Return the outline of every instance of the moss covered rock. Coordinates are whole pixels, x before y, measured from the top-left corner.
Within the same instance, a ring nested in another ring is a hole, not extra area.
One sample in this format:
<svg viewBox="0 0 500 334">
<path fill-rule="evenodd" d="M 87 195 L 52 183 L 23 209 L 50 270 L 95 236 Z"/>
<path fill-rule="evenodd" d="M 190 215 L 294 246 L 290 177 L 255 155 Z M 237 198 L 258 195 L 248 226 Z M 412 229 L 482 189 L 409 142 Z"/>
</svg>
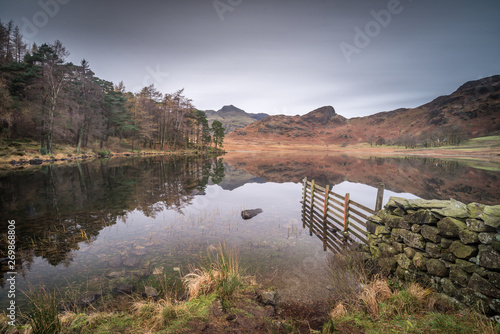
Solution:
<svg viewBox="0 0 500 334">
<path fill-rule="evenodd" d="M 464 244 L 474 244 L 479 242 L 478 233 L 476 232 L 471 231 L 467 229 L 463 229 L 459 231 L 459 235 L 460 241 Z"/>
<path fill-rule="evenodd" d="M 483 311 L 487 315 L 491 315 L 491 310 L 488 306 L 491 299 L 487 297 L 481 293 L 473 289 L 469 288 L 461 289 L 459 295 L 457 296 L 460 301 L 482 313 Z"/>
<path fill-rule="evenodd" d="M 400 226 L 400 222 L 401 222 L 403 218 L 402 217 L 390 214 L 384 217 L 384 225 L 389 227 L 392 228 L 399 228 Z"/>
<path fill-rule="evenodd" d="M 466 205 L 464 203 L 451 199 L 447 205 L 445 207 L 436 209 L 431 209 L 431 211 L 445 217 L 464 218 L 468 218 L 469 216 L 468 210 Z"/>
<path fill-rule="evenodd" d="M 388 244 L 387 244 L 384 243 L 379 245 L 379 252 L 380 256 L 385 257 L 391 257 L 397 254 L 399 254 L 398 253 L 395 248 Z"/>
<path fill-rule="evenodd" d="M 426 264 L 427 272 L 431 275 L 440 277 L 444 277 L 448 276 L 449 272 L 449 270 L 442 261 L 441 261 L 437 259 L 430 259 Z"/>
<path fill-rule="evenodd" d="M 480 248 L 477 258 L 477 264 L 486 268 L 491 269 L 496 269 L 496 270 L 500 269 L 500 253 L 496 251 L 491 247 L 490 246 L 486 246 Z"/>
<path fill-rule="evenodd" d="M 440 231 L 437 227 L 432 226 L 428 225 L 423 225 L 421 228 L 421 232 L 420 232 L 424 238 L 433 242 L 434 243 L 439 243 L 441 240 L 441 236 L 439 235 Z"/>
<path fill-rule="evenodd" d="M 437 227 L 439 230 L 440 235 L 446 237 L 459 237 L 459 234 L 460 230 L 465 229 L 467 228 L 466 224 L 458 220 L 450 217 L 446 217 L 437 222 Z"/>
<path fill-rule="evenodd" d="M 463 287 L 467 287 L 471 275 L 461 268 L 460 266 L 456 265 L 451 265 L 450 268 L 449 276 L 451 281 Z"/>
<path fill-rule="evenodd" d="M 410 206 L 407 199 L 398 197 L 390 197 L 389 200 L 385 206 L 385 207 L 389 209 L 392 208 L 401 208 L 405 210 L 406 210 L 410 208 Z"/>
<path fill-rule="evenodd" d="M 429 211 L 427 210 L 421 209 L 412 214 L 408 214 L 405 218 L 406 221 L 412 224 L 417 224 L 421 225 L 426 224 L 432 224 L 436 223 L 438 219 Z"/>
<path fill-rule="evenodd" d="M 484 232 L 478 234 L 478 240 L 482 243 L 488 245 L 492 243 L 495 239 L 495 233 L 490 233 Z"/>
<path fill-rule="evenodd" d="M 426 265 L 429 260 L 422 252 L 416 252 L 416 253 L 412 260 L 414 265 L 417 269 L 422 271 L 426 271 L 427 269 Z"/>
<path fill-rule="evenodd" d="M 467 219 L 466 222 L 467 228 L 472 231 L 477 232 L 492 232 L 496 230 L 492 227 L 487 225 L 481 220 L 477 219 Z"/>
<path fill-rule="evenodd" d="M 500 290 L 498 289 L 492 284 L 485 279 L 478 275 L 479 274 L 474 273 L 469 281 L 468 286 L 470 288 L 486 296 L 488 296 L 494 298 L 500 298 Z"/>
<path fill-rule="evenodd" d="M 420 249 L 424 249 L 425 247 L 425 241 L 422 235 L 417 233 L 414 233 L 410 231 L 403 229 L 399 229 L 399 234 L 403 240 L 404 244 L 411 247 Z"/>
<path fill-rule="evenodd" d="M 469 217 L 473 219 L 477 218 L 483 213 L 485 205 L 478 203 L 471 203 L 467 205 L 468 215 Z"/>
<path fill-rule="evenodd" d="M 462 244 L 460 241 L 456 241 L 452 243 L 453 244 L 449 247 L 449 251 L 458 258 L 463 259 L 468 259 L 478 254 L 478 249 L 476 246 L 466 245 Z"/>
<path fill-rule="evenodd" d="M 500 205 L 495 205 L 497 206 L 485 206 L 483 212 L 479 217 L 480 218 L 484 221 L 486 225 L 496 228 L 500 227 Z"/>
<path fill-rule="evenodd" d="M 453 239 L 443 238 L 441 238 L 441 240 L 440 244 L 443 249 L 445 249 L 449 248 L 454 241 Z"/>
<path fill-rule="evenodd" d="M 426 245 L 425 250 L 427 254 L 434 258 L 439 258 L 441 255 L 442 247 L 441 249 L 440 245 L 429 242 L 427 242 Z"/>
<path fill-rule="evenodd" d="M 471 274 L 475 272 L 479 267 L 475 264 L 469 261 L 464 260 L 460 259 L 456 259 L 455 262 L 456 265 L 466 272 Z"/>
<path fill-rule="evenodd" d="M 441 209 L 446 207 L 450 205 L 450 201 L 448 200 L 435 200 L 415 199 L 408 199 L 407 202 L 410 208 L 413 209 L 417 210 L 422 209 Z"/>
<path fill-rule="evenodd" d="M 408 258 L 413 259 L 414 255 L 415 257 L 416 251 L 416 250 L 410 247 L 406 247 L 405 249 L 404 247 L 404 252 L 407 256 Z"/>
<path fill-rule="evenodd" d="M 402 253 L 400 254 L 399 254 L 394 257 L 396 260 L 399 266 L 400 267 L 404 269 L 414 269 L 414 266 L 412 260 L 407 257 L 406 254 Z"/>
<path fill-rule="evenodd" d="M 391 230 L 384 226 L 380 225 L 376 227 L 374 233 L 377 236 L 382 235 L 386 235 L 391 234 Z"/>
</svg>

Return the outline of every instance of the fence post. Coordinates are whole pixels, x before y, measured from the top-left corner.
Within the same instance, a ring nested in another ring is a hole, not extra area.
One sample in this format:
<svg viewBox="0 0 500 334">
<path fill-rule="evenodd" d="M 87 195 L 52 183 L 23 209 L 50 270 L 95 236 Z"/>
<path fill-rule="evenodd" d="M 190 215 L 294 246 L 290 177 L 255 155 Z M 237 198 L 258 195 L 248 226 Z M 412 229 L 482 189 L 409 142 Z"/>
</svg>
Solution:
<svg viewBox="0 0 500 334">
<path fill-rule="evenodd" d="M 304 180 L 303 198 L 303 204 L 305 207 L 306 197 L 307 181 L 307 177 L 305 177 Z"/>
<path fill-rule="evenodd" d="M 310 224 L 310 236 L 312 236 L 312 225 L 313 217 L 314 199 L 315 186 L 315 182 L 316 181 L 312 180 L 311 185 L 311 193 L 310 210 L 310 220 L 309 218 Z"/>
<path fill-rule="evenodd" d="M 344 234 L 348 232 L 348 228 L 349 220 L 348 221 L 349 213 L 349 206 L 350 194 L 348 193 L 347 192 L 345 196 L 344 213 Z"/>
<path fill-rule="evenodd" d="M 302 216 L 303 226 L 304 230 L 306 228 L 305 217 L 306 202 L 307 186 L 307 177 L 305 177 L 304 180 L 303 196 L 302 203 Z"/>
<path fill-rule="evenodd" d="M 323 217 L 323 248 L 325 252 L 327 249 L 327 214 L 329 203 L 329 185 L 326 185 L 325 192 L 324 200 Z"/>
<path fill-rule="evenodd" d="M 383 202 L 383 197 L 385 185 L 382 183 L 380 183 L 378 188 L 376 202 L 375 208 L 375 212 L 381 211 Z"/>
</svg>

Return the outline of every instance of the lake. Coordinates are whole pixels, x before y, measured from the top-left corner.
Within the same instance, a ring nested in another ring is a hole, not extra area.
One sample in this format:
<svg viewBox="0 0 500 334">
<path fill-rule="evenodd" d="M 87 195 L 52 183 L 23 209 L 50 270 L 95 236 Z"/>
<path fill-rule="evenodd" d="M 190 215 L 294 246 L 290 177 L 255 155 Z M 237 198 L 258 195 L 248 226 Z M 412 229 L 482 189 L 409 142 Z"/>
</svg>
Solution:
<svg viewBox="0 0 500 334">
<path fill-rule="evenodd" d="M 414 157 L 363 157 L 327 154 L 284 154 L 231 153 L 222 157 L 211 159 L 165 156 L 100 160 L 59 165 L 44 165 L 34 169 L 3 172 L 0 176 L 0 211 L 5 222 L 0 226 L 2 289 L 0 293 L 0 305 L 3 309 L 8 303 L 6 284 L 7 273 L 6 248 L 7 220 L 15 220 L 17 241 L 16 258 L 17 286 L 18 291 L 42 285 L 63 291 L 68 287 L 78 291 L 102 289 L 108 290 L 123 281 L 138 286 L 144 285 L 156 275 L 162 275 L 173 284 L 179 284 L 179 278 L 189 272 L 199 262 L 202 255 L 222 242 L 239 252 L 242 266 L 259 281 L 277 288 L 283 299 L 310 302 L 326 296 L 328 282 L 324 264 L 329 252 L 324 252 L 322 241 L 310 233 L 301 220 L 302 179 L 306 176 L 322 186 L 330 185 L 337 194 L 350 193 L 351 199 L 373 209 L 379 183 L 385 184 L 384 204 L 390 196 L 431 199 L 454 199 L 467 203 L 500 204 L 500 164 L 488 161 L 442 159 Z M 248 220 L 241 219 L 241 210 L 261 208 L 262 213 Z M 24 298 L 18 292 L 17 298 L 21 304 Z"/>
</svg>

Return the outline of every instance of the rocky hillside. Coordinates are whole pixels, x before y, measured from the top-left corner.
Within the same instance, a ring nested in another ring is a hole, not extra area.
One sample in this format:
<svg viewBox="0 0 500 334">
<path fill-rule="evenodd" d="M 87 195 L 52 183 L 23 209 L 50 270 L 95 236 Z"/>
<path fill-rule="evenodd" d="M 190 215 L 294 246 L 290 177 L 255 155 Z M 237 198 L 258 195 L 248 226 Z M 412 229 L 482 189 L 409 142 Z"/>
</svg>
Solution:
<svg viewBox="0 0 500 334">
<path fill-rule="evenodd" d="M 322 107 L 302 116 L 288 116 L 280 115 L 268 117 L 243 128 L 235 131 L 227 137 L 226 142 L 233 141 L 246 141 L 255 139 L 267 141 L 297 143 L 302 142 L 322 144 L 336 144 L 343 145 L 362 142 L 393 142 L 404 140 L 432 140 L 436 141 L 457 140 L 466 136 L 473 137 L 500 133 L 500 98 L 500 75 L 468 82 L 449 95 L 439 97 L 432 101 L 419 107 L 410 109 L 399 109 L 391 111 L 378 113 L 370 116 L 347 119 L 335 113 L 334 108 L 330 106 Z"/>
<path fill-rule="evenodd" d="M 243 110 L 236 107 L 232 105 L 227 105 L 217 111 L 211 110 L 206 110 L 205 112 L 210 125 L 210 127 L 214 120 L 218 120 L 222 123 L 226 133 L 232 132 L 236 129 L 244 127 L 252 123 L 263 119 L 268 116 L 268 114 L 262 113 L 255 114 L 247 113 Z"/>
</svg>

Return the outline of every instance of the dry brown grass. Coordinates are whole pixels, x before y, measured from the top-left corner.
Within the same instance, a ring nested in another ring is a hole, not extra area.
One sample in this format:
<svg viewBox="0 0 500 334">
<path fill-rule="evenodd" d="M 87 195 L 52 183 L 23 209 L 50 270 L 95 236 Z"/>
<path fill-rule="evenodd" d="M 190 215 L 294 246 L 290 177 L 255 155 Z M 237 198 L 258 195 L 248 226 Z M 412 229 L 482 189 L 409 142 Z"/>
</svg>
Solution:
<svg viewBox="0 0 500 334">
<path fill-rule="evenodd" d="M 342 302 L 340 302 L 330 311 L 329 315 L 332 320 L 340 319 L 341 318 L 345 316 L 348 312 L 346 308 Z"/>
<path fill-rule="evenodd" d="M 359 296 L 359 299 L 362 300 L 366 307 L 368 312 L 372 317 L 377 318 L 379 317 L 379 303 L 384 301 L 390 298 L 393 294 L 388 285 L 386 280 L 381 279 L 376 277 L 373 282 L 366 285 L 363 290 Z"/>
<path fill-rule="evenodd" d="M 244 285 L 243 283 L 248 280 L 242 276 L 239 264 L 239 259 L 237 251 L 232 249 L 228 249 L 225 244 L 221 243 L 216 247 L 212 247 L 212 252 L 209 251 L 207 256 L 201 269 L 192 268 L 191 272 L 183 277 L 183 282 L 190 298 L 194 298 L 214 292 L 221 298 L 230 298 L 232 294 Z"/>
<path fill-rule="evenodd" d="M 149 301 L 139 300 L 133 303 L 132 308 L 135 316 L 140 319 L 144 326 L 152 331 L 156 331 L 164 327 L 172 317 L 177 317 L 178 313 L 178 305 L 175 305 L 169 298 L 156 301 Z"/>
<path fill-rule="evenodd" d="M 220 276 L 220 273 L 216 270 L 195 269 L 190 273 L 183 277 L 183 281 L 188 293 L 189 298 L 195 298 L 201 295 L 205 295 L 214 291 L 216 287 L 216 283 Z"/>
</svg>

